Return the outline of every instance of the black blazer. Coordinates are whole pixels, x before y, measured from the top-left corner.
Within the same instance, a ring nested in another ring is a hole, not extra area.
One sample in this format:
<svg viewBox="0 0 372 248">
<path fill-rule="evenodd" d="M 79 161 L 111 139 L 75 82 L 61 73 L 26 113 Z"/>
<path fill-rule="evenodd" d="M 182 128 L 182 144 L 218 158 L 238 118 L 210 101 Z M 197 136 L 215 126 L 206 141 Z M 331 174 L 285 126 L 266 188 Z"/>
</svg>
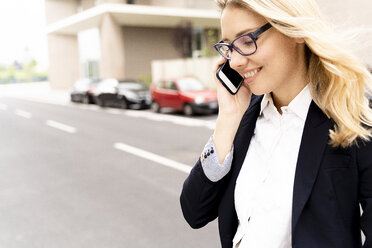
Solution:
<svg viewBox="0 0 372 248">
<path fill-rule="evenodd" d="M 361 231 L 367 236 L 363 248 L 372 248 L 372 142 L 364 143 L 346 148 L 335 148 L 329 145 L 329 130 L 333 128 L 334 122 L 326 117 L 316 104 L 312 102 L 306 119 L 297 162 L 294 185 L 292 213 L 292 248 L 362 248 Z M 260 110 L 261 97 L 253 97 L 250 106 L 244 115 L 241 122 L 234 141 L 234 150 L 232 166 L 230 172 L 222 179 L 217 182 L 212 182 L 205 176 L 199 159 L 184 183 L 180 199 L 183 213 L 186 220 L 192 228 L 201 228 L 218 216 L 220 239 L 223 248 L 231 248 L 233 238 L 238 226 L 238 220 L 234 204 L 234 191 L 237 178 L 245 157 L 255 126 Z M 364 211 L 361 217 L 359 203 Z"/>
</svg>

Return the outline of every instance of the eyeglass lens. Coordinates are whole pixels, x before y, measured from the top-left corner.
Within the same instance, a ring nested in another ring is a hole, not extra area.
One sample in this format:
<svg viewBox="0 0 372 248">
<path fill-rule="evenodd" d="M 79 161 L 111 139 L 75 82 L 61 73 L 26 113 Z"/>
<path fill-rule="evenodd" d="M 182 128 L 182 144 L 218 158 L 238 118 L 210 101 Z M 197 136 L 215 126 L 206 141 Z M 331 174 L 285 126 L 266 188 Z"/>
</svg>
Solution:
<svg viewBox="0 0 372 248">
<path fill-rule="evenodd" d="M 244 54 L 249 54 L 253 53 L 256 49 L 256 47 L 255 43 L 250 36 L 242 36 L 241 38 L 237 39 L 234 43 L 235 47 L 236 47 Z"/>
<path fill-rule="evenodd" d="M 256 45 L 253 39 L 249 36 L 243 36 L 234 41 L 233 45 L 235 49 L 236 50 L 243 55 L 248 55 L 254 53 L 256 50 Z M 222 55 L 227 58 L 230 58 L 232 50 L 226 45 L 222 45 L 218 47 L 221 54 Z"/>
</svg>

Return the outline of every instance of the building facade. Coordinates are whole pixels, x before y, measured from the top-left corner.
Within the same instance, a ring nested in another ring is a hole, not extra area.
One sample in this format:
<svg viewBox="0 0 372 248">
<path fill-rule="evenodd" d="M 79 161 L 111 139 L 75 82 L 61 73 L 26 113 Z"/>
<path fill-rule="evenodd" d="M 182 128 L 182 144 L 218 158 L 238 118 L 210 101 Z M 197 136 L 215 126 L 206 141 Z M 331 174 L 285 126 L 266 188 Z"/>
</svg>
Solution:
<svg viewBox="0 0 372 248">
<path fill-rule="evenodd" d="M 49 82 L 53 88 L 68 88 L 79 78 L 89 75 L 86 70 L 95 69 L 100 71 L 92 74 L 101 78 L 135 78 L 151 75 L 151 60 L 175 59 L 199 54 L 204 48 L 212 46 L 206 42 L 211 31 L 217 38 L 219 25 L 219 14 L 213 0 L 179 0 L 175 1 L 167 0 L 45 0 L 46 15 L 49 51 Z M 78 33 L 97 27 L 99 31 L 100 57 L 97 61 L 88 61 L 88 66 L 83 66 L 87 61 L 82 61 L 79 55 Z"/>
<path fill-rule="evenodd" d="M 186 57 L 197 57 L 201 55 L 213 55 L 212 45 L 219 38 L 219 12 L 213 0 L 74 0 L 45 0 L 49 56 L 49 81 L 53 89 L 68 88 L 79 78 L 83 77 L 116 78 L 121 79 L 128 78 L 151 77 L 151 61 L 178 59 Z M 336 0 L 326 1 L 317 0 L 325 16 L 339 29 L 362 27 L 371 30 L 367 33 L 364 30 L 358 46 L 354 47 L 357 54 L 368 64 L 372 66 L 372 18 L 371 12 L 372 4 L 371 0 L 345 0 L 341 3 Z M 99 48 L 99 57 L 93 60 L 83 59 L 79 52 L 83 49 L 85 45 L 89 45 L 89 40 L 79 46 L 78 37 L 81 33 L 92 28 L 98 30 Z"/>
</svg>

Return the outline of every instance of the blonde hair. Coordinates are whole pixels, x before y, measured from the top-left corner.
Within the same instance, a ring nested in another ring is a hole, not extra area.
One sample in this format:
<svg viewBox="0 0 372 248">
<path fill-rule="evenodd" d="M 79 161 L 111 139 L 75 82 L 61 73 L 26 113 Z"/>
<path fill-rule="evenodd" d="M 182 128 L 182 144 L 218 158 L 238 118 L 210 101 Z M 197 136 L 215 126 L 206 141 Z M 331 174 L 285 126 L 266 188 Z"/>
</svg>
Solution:
<svg viewBox="0 0 372 248">
<path fill-rule="evenodd" d="M 337 36 L 331 25 L 323 19 L 317 5 L 314 0 L 215 0 L 222 10 L 228 6 L 246 8 L 257 13 L 265 18 L 280 32 L 289 37 L 296 38 L 303 38 L 306 44 L 308 68 L 308 74 L 311 92 L 314 101 L 325 114 L 335 122 L 335 129 L 330 131 L 331 145 L 345 147 L 356 144 L 358 140 L 367 141 L 372 137 L 371 129 L 372 123 L 372 111 L 369 107 L 366 93 L 372 93 L 372 77 L 366 66 L 345 47 L 345 39 L 341 36 Z"/>
</svg>

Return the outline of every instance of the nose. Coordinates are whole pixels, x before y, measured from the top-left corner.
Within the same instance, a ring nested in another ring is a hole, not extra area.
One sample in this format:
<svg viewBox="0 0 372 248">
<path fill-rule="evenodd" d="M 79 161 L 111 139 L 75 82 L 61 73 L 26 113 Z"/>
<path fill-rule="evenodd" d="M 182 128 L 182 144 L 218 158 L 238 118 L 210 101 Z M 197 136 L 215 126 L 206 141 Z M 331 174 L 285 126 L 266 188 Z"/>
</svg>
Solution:
<svg viewBox="0 0 372 248">
<path fill-rule="evenodd" d="M 236 51 L 234 50 L 231 54 L 231 58 L 229 62 L 230 63 L 230 67 L 235 70 L 238 71 L 242 68 L 246 67 L 246 66 L 249 62 L 248 56 L 244 56 L 240 54 Z"/>
</svg>

